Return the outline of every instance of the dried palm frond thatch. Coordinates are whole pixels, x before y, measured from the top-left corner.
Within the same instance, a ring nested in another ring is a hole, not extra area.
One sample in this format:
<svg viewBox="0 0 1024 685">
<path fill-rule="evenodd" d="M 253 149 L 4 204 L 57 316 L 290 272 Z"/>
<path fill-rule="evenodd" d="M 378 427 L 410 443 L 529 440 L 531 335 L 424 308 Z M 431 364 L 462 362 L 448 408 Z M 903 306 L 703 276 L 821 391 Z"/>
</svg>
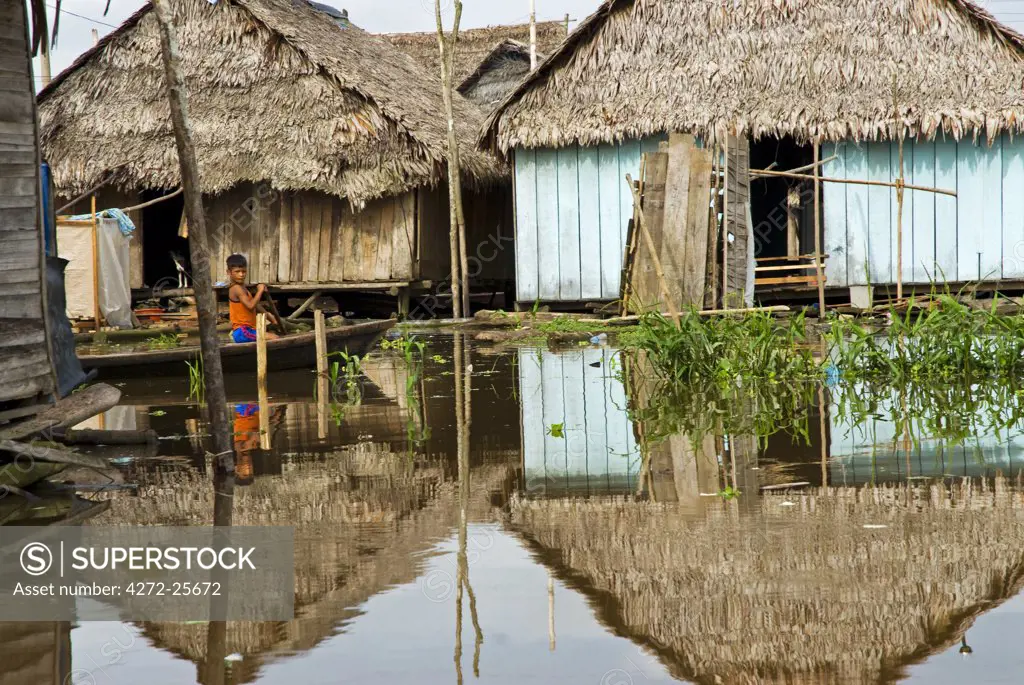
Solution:
<svg viewBox="0 0 1024 685">
<path fill-rule="evenodd" d="M 276 189 L 314 190 L 348 198 L 355 207 L 375 198 L 437 183 L 444 178 L 446 132 L 437 77 L 382 39 L 352 26 L 343 29 L 330 17 L 305 4 L 283 0 L 226 0 L 213 5 L 203 0 L 173 0 L 204 193 L 219 193 L 241 182 L 269 181 Z M 179 174 L 164 88 L 157 26 L 148 4 L 58 76 L 39 96 L 42 144 L 60 193 L 76 194 L 100 182 L 110 172 L 112 185 L 125 189 L 177 187 Z M 500 179 L 504 170 L 489 156 L 474 151 L 469 144 L 482 121 L 477 109 L 460 98 L 456 104 L 459 140 L 467 142 L 463 156 L 463 177 L 475 186 Z"/>
<path fill-rule="evenodd" d="M 499 44 L 509 40 L 529 45 L 529 24 L 516 24 L 464 30 L 460 30 L 456 52 L 453 84 L 462 84 L 471 76 Z M 384 38 L 403 51 L 415 58 L 417 62 L 424 65 L 433 73 L 440 74 L 439 52 L 436 32 L 382 34 Z M 537 50 L 539 54 L 550 54 L 567 36 L 564 22 L 537 22 Z"/>
<path fill-rule="evenodd" d="M 458 91 L 465 97 L 488 110 L 500 103 L 515 86 L 519 84 L 530 71 L 530 53 L 528 45 L 514 40 L 505 40 L 498 44 L 483 60 L 472 73 L 458 86 Z M 538 54 L 538 61 L 545 59 L 543 54 Z"/>
<path fill-rule="evenodd" d="M 555 147 L 606 143 L 671 131 L 689 131 L 719 139 L 727 132 L 747 136 L 875 140 L 905 135 L 995 136 L 1003 130 L 1019 131 L 1024 123 L 1024 37 L 997 22 L 990 14 L 965 0 L 608 0 L 489 116 L 482 145 L 507 152 L 514 147 Z"/>
</svg>

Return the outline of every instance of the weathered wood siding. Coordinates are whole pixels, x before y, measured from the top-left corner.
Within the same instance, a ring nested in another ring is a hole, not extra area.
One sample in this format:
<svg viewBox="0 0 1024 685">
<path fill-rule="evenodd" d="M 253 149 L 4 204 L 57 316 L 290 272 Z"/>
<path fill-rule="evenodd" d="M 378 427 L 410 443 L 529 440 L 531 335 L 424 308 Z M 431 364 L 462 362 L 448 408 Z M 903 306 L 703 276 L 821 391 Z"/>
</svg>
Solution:
<svg viewBox="0 0 1024 685">
<path fill-rule="evenodd" d="M 519 149 L 515 151 L 516 261 L 517 301 L 524 302 L 537 300 L 550 301 L 614 300 L 618 298 L 627 226 L 632 214 L 632 197 L 624 179 L 627 173 L 638 180 L 642 153 L 656 152 L 664 135 L 646 139 L 596 147 L 569 147 L 558 149 Z"/>
<path fill-rule="evenodd" d="M 251 281 L 280 284 L 359 283 L 406 281 L 419 278 L 416 260 L 416 197 L 414 193 L 375 201 L 360 212 L 353 213 L 347 201 L 315 192 L 278 192 L 264 186 L 242 185 L 206 201 L 214 274 L 224 271 L 227 257 L 236 252 L 248 257 Z"/>
<path fill-rule="evenodd" d="M 895 189 L 831 183 L 823 183 L 823 205 L 827 279 L 830 286 L 893 284 L 900 269 L 905 283 L 1015 279 L 1024 278 L 1024 141 L 1003 134 L 992 145 L 966 140 L 907 141 L 904 145 L 904 172 L 907 183 L 956 191 L 957 197 L 910 189 L 905 192 L 903 214 L 903 261 L 897 265 L 897 202 Z M 837 145 L 823 145 L 822 158 L 838 156 L 822 169 L 825 177 L 893 181 L 899 176 L 898 144 L 885 142 L 862 143 L 848 142 Z"/>
<path fill-rule="evenodd" d="M 518 361 L 522 413 L 523 453 L 526 488 L 531 496 L 556 495 L 568 493 L 605 493 L 630 492 L 635 489 L 640 468 L 639 454 L 632 423 L 628 415 L 626 395 L 621 381 L 611 373 L 614 352 L 607 349 L 589 348 L 584 350 L 556 353 L 534 350 L 520 350 Z M 551 426 L 562 424 L 562 433 L 559 437 Z"/>
<path fill-rule="evenodd" d="M 46 333 L 43 243 L 39 206 L 39 160 L 36 139 L 33 80 L 28 50 L 27 23 L 24 2 L 0 3 L 0 402 L 30 397 L 53 389 L 53 375 Z"/>
</svg>

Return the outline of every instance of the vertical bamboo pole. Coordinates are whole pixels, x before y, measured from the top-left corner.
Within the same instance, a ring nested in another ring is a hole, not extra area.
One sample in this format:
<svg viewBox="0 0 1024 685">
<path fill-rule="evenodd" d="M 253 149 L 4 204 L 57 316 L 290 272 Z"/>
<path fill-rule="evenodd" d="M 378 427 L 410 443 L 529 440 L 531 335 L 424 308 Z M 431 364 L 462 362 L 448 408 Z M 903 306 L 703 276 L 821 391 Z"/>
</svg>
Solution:
<svg viewBox="0 0 1024 685">
<path fill-rule="evenodd" d="M 94 193 L 91 198 L 92 226 L 92 255 L 94 322 L 95 326 L 94 331 L 99 332 L 101 324 L 100 295 L 100 274 L 99 241 L 98 235 L 99 227 L 99 222 L 97 214 L 97 201 Z"/>
<path fill-rule="evenodd" d="M 211 273 L 205 215 L 202 204 L 202 188 L 196 152 L 192 139 L 188 104 L 177 37 L 173 23 L 173 11 L 169 0 L 151 0 L 159 29 L 164 76 L 179 163 L 185 202 L 185 210 L 190 231 L 189 242 L 194 290 L 199 321 L 201 350 L 216 469 L 225 472 L 232 472 L 234 467 L 234 450 L 220 352 L 220 341 L 217 331 L 217 305 Z"/>
<path fill-rule="evenodd" d="M 314 311 L 315 329 L 315 339 L 317 363 L 318 437 L 321 441 L 327 438 L 327 425 L 328 403 L 330 390 L 329 386 L 328 371 L 327 345 L 325 316 L 323 310 L 317 309 Z"/>
<path fill-rule="evenodd" d="M 899 135 L 898 145 L 899 165 L 899 176 L 896 189 L 898 210 L 897 219 L 897 262 L 896 266 L 897 286 L 897 299 L 902 299 L 903 295 L 903 280 L 902 273 L 903 251 L 903 226 L 904 188 L 905 179 L 904 170 L 904 148 L 902 130 Z"/>
<path fill-rule="evenodd" d="M 816 138 L 814 142 L 814 206 L 814 242 L 816 275 L 819 309 L 819 319 L 825 317 L 824 276 L 822 262 L 821 235 L 820 172 L 820 141 Z"/>
<path fill-rule="evenodd" d="M 260 418 L 259 422 L 260 430 L 260 449 L 269 450 L 271 446 L 270 435 L 270 416 L 267 386 L 267 314 L 260 312 L 257 316 L 257 369 L 258 399 Z"/>
<path fill-rule="evenodd" d="M 717 143 L 712 147 L 713 153 L 713 160 L 712 167 L 713 181 L 711 185 L 711 201 L 709 209 L 707 261 L 706 267 L 707 271 L 706 286 L 710 285 L 710 290 L 705 293 L 704 309 L 715 309 L 718 305 L 717 299 L 718 285 L 716 266 L 718 227 L 718 202 L 721 186 L 720 171 L 721 173 L 720 149 Z"/>
<path fill-rule="evenodd" d="M 531 72 L 537 69 L 537 39 L 536 16 L 536 0 L 530 0 L 529 5 L 529 12 L 530 32 L 529 30 L 530 43 L 529 47 L 530 51 L 530 68 Z"/>
<path fill-rule="evenodd" d="M 722 290 L 721 294 L 723 311 L 729 308 L 728 287 L 728 239 L 729 191 L 730 179 L 729 174 L 730 170 L 729 157 L 729 138 L 726 134 L 723 150 L 724 184 L 724 191 L 722 207 Z"/>
</svg>

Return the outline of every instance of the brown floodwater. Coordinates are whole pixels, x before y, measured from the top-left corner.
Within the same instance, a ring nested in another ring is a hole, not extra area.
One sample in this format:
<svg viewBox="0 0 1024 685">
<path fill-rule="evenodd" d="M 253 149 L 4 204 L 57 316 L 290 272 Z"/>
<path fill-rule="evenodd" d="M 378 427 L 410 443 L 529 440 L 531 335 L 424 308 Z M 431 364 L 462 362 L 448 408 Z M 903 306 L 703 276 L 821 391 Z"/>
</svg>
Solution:
<svg viewBox="0 0 1024 685">
<path fill-rule="evenodd" d="M 371 354 L 351 384 L 341 372 L 326 402 L 318 402 L 311 369 L 272 374 L 262 418 L 254 374 L 227 378 L 238 457 L 229 513 L 232 524 L 295 526 L 296 617 L 288 622 L 205 624 L 110 622 L 0 624 L 0 683 L 18 685 L 432 683 L 575 683 L 609 685 L 652 683 L 1009 683 L 1024 680 L 1024 653 L 1012 643 L 1024 627 L 1024 491 L 1020 486 L 1024 433 L 1013 410 L 981 400 L 970 414 L 939 405 L 914 407 L 916 421 L 904 424 L 892 417 L 906 397 L 879 397 L 854 412 L 841 384 L 808 393 L 796 423 L 775 434 L 678 433 L 650 442 L 658 422 L 637 422 L 646 406 L 661 420 L 681 408 L 662 405 L 616 350 L 598 345 L 562 349 L 497 347 L 466 342 L 468 400 L 457 392 L 457 353 L 452 335 L 430 334 L 419 366 L 394 349 Z M 95 448 L 139 488 L 86 495 L 110 501 L 110 509 L 87 524 L 213 525 L 217 487 L 205 449 L 204 420 L 184 378 L 118 380 L 123 404 L 91 422 L 92 427 L 154 429 L 162 438 L 156 446 Z M 732 417 L 713 416 L 710 425 L 743 425 Z M 457 394 L 469 413 L 460 427 Z M 260 418 L 269 419 L 269 435 L 260 435 Z M 756 415 L 764 406 L 733 409 Z"/>
</svg>

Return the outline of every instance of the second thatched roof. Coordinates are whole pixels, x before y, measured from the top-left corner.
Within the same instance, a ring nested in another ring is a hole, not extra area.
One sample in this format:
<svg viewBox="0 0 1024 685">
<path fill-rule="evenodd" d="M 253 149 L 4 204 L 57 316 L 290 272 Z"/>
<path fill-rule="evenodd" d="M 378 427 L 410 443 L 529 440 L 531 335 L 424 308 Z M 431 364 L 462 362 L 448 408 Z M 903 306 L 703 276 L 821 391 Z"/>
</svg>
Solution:
<svg viewBox="0 0 1024 685">
<path fill-rule="evenodd" d="M 455 55 L 454 84 L 458 87 L 470 78 L 500 44 L 509 40 L 528 45 L 530 40 L 529 24 L 514 24 L 472 29 L 460 30 Z M 400 49 L 413 57 L 432 73 L 440 73 L 440 57 L 437 34 L 432 32 L 385 34 L 381 36 Z M 539 54 L 550 54 L 567 37 L 566 23 L 557 21 L 537 22 L 537 50 Z"/>
<path fill-rule="evenodd" d="M 910 135 L 993 136 L 1024 128 L 1024 38 L 965 0 L 608 0 L 493 112 L 485 127 L 484 145 L 499 149 L 593 145 L 670 131 L 690 131 L 715 139 L 728 132 L 754 137 L 790 135 L 800 139 L 891 139 L 901 130 Z"/>
<path fill-rule="evenodd" d="M 351 26 L 342 29 L 330 16 L 292 0 L 223 0 L 214 6 L 205 0 L 172 0 L 204 193 L 218 193 L 242 182 L 269 182 L 278 189 L 320 191 L 349 199 L 355 205 L 444 179 L 447 130 L 438 77 L 383 39 Z M 167 105 L 156 18 L 148 4 L 56 78 L 39 96 L 42 146 L 60 193 L 77 194 L 105 180 L 124 189 L 178 187 L 179 171 Z M 500 179 L 504 170 L 491 156 L 474 151 L 471 145 L 482 122 L 478 108 L 456 96 L 455 117 L 465 179 L 477 185 Z"/>
</svg>

